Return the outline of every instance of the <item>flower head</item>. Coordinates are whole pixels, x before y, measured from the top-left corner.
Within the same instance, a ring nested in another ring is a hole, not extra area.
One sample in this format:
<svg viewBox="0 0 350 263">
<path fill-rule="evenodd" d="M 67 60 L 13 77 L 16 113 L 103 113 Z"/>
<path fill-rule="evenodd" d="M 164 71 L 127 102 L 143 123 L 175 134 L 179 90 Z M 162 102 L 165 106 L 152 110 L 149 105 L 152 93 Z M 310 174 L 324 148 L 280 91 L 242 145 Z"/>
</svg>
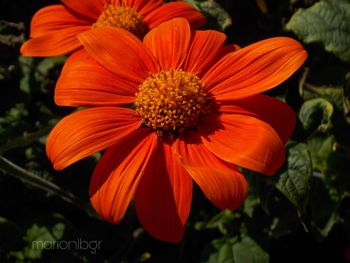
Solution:
<svg viewBox="0 0 350 263">
<path fill-rule="evenodd" d="M 132 33 L 141 38 L 151 29 L 164 22 L 173 18 L 180 17 L 186 18 L 195 29 L 205 23 L 205 17 L 198 11 L 188 4 L 183 2 L 174 2 L 164 4 L 162 0 L 84 0 L 80 1 L 74 0 L 62 0 L 63 5 L 53 5 L 43 8 L 36 13 L 32 19 L 30 33 L 30 39 L 23 44 L 21 48 L 21 53 L 26 56 L 54 56 L 67 54 L 79 48 L 81 45 L 77 38 L 78 34 L 92 28 L 107 27 L 113 27 L 122 28 Z"/>
<path fill-rule="evenodd" d="M 278 85 L 289 77 L 302 65 L 307 55 L 302 46 L 295 40 L 283 37 L 267 39 L 233 52 L 233 46 L 225 46 L 225 34 L 215 31 L 191 31 L 189 24 L 185 19 L 177 18 L 164 23 L 150 31 L 144 38 L 143 42 L 129 32 L 116 28 L 97 28 L 80 34 L 79 39 L 85 49 L 73 54 L 66 63 L 56 87 L 55 100 L 57 104 L 67 106 L 88 107 L 64 118 L 53 130 L 48 139 L 47 152 L 56 169 L 62 169 L 76 161 L 101 150 L 107 149 L 93 173 L 90 188 L 91 202 L 98 213 L 106 220 L 117 223 L 122 219 L 130 201 L 134 196 L 136 211 L 141 223 L 148 232 L 159 239 L 176 242 L 181 240 L 190 209 L 192 196 L 192 179 L 196 182 L 208 199 L 220 209 L 235 209 L 241 205 L 247 195 L 247 182 L 236 166 L 240 166 L 269 175 L 273 175 L 285 160 L 284 145 L 292 133 L 295 123 L 295 115 L 287 105 L 274 98 L 259 94 Z"/>
</svg>

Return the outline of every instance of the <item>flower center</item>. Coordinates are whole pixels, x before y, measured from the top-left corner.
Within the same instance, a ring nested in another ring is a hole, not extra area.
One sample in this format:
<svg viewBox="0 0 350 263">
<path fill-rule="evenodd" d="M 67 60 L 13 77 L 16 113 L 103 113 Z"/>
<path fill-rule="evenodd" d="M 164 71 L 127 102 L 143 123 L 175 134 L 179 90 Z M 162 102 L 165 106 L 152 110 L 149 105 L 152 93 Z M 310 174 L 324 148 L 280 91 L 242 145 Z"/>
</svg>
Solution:
<svg viewBox="0 0 350 263">
<path fill-rule="evenodd" d="M 143 123 L 156 131 L 159 136 L 168 135 L 171 137 L 176 137 L 181 133 L 186 130 L 195 128 L 201 115 L 208 113 L 209 110 L 210 98 L 204 90 L 204 86 L 200 80 L 195 74 L 178 70 L 170 69 L 170 70 L 152 74 L 139 86 L 139 92 L 135 94 L 136 98 L 135 102 L 136 110 L 143 120 Z"/>
<path fill-rule="evenodd" d="M 140 38 L 142 38 L 147 31 L 147 27 L 144 23 L 140 15 L 132 7 L 124 6 L 116 6 L 112 4 L 108 4 L 102 13 L 97 20 L 93 25 L 93 27 L 103 27 L 110 26 L 117 27 L 125 29 L 134 34 Z"/>
</svg>

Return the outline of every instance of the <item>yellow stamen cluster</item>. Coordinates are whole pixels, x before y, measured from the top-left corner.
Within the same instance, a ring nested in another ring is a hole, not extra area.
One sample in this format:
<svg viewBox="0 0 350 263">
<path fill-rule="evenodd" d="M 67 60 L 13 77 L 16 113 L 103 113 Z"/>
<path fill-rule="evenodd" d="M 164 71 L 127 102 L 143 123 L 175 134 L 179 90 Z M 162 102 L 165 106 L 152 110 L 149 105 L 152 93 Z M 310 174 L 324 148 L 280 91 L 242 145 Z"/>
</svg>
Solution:
<svg viewBox="0 0 350 263">
<path fill-rule="evenodd" d="M 103 27 L 110 26 L 117 27 L 125 29 L 139 37 L 142 38 L 146 32 L 147 28 L 143 21 L 141 16 L 132 7 L 124 6 L 117 6 L 110 4 L 108 4 L 93 26 L 94 27 Z"/>
<path fill-rule="evenodd" d="M 208 109 L 209 99 L 200 80 L 195 74 L 178 70 L 170 69 L 170 70 L 152 74 L 139 86 L 139 91 L 136 95 L 135 105 L 137 111 L 143 120 L 143 123 L 156 131 L 159 136 L 166 134 L 172 137 L 175 137 L 185 130 L 194 128 L 198 122 L 200 115 L 207 113 Z"/>
</svg>

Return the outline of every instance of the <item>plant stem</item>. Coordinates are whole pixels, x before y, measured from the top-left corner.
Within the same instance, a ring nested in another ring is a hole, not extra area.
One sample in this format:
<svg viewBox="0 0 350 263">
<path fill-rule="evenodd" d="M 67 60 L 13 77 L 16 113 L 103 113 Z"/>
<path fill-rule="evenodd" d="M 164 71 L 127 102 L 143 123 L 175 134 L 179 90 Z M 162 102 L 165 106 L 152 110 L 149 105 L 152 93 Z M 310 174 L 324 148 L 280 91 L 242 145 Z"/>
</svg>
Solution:
<svg viewBox="0 0 350 263">
<path fill-rule="evenodd" d="M 40 177 L 32 173 L 13 163 L 9 160 L 2 156 L 0 156 L 0 168 L 10 174 L 31 185 L 47 192 L 49 192 L 59 196 L 66 201 L 70 203 L 83 210 L 85 210 L 85 205 L 81 200 L 71 193 L 66 191 L 57 185 L 51 182 L 47 181 Z"/>
</svg>

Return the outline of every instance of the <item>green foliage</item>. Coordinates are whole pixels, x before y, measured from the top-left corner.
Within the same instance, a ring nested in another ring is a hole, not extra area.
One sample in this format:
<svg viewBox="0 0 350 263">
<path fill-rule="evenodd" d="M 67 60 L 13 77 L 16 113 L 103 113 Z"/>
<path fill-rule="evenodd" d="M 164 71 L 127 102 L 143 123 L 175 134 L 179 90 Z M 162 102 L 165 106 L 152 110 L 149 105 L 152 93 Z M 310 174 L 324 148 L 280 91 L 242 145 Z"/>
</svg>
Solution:
<svg viewBox="0 0 350 263">
<path fill-rule="evenodd" d="M 324 174 L 326 173 L 329 165 L 328 162 L 329 156 L 332 154 L 333 150 L 333 146 L 335 142 L 335 138 L 334 135 L 317 135 L 319 136 L 314 136 L 308 139 L 307 144 L 311 154 L 312 164 L 314 169 L 323 173 Z"/>
<path fill-rule="evenodd" d="M 24 39 L 24 35 L 22 34 L 17 34 L 18 31 L 23 31 L 24 29 L 24 24 L 22 23 L 15 23 L 7 21 L 2 20 L 1 22 L 0 20 L 0 45 L 3 45 L 11 47 L 15 47 L 22 43 Z"/>
<path fill-rule="evenodd" d="M 286 171 L 281 174 L 277 183 L 276 186 L 290 201 L 299 211 L 304 211 L 306 205 L 309 197 L 310 189 L 309 181 L 312 174 L 312 164 L 310 154 L 306 144 L 298 144 L 295 146 L 290 148 L 287 160 L 287 167 Z"/>
<path fill-rule="evenodd" d="M 350 62 L 350 3 L 346 0 L 323 0 L 306 9 L 300 9 L 295 13 L 285 27 L 294 32 L 307 43 L 319 42 L 323 44 L 326 50 L 333 53 L 343 61 Z"/>
<path fill-rule="evenodd" d="M 83 248 L 87 250 L 90 248 L 86 247 L 78 247 L 78 241 L 74 239 L 76 233 L 69 222 L 60 214 L 52 214 L 47 217 L 42 219 L 35 223 L 29 225 L 23 237 L 24 245 L 21 250 L 9 252 L 9 259 L 15 262 L 37 262 L 37 260 L 47 258 L 47 251 L 51 251 L 53 252 L 59 248 L 62 248 L 65 252 L 63 258 L 69 261 L 74 260 L 77 262 L 86 262 L 83 256 L 78 257 L 75 255 L 76 251 Z M 70 239 L 71 244 L 64 240 Z M 60 241 L 64 241 L 61 244 Z M 67 249 L 69 247 L 72 249 Z"/>
<path fill-rule="evenodd" d="M 23 257 L 25 258 L 32 259 L 36 259 L 41 258 L 43 252 L 45 248 L 44 246 L 40 246 L 36 247 L 32 245 L 39 244 L 42 242 L 46 242 L 50 244 L 54 244 L 54 242 L 62 238 L 63 234 L 64 226 L 62 223 L 57 223 L 51 228 L 44 226 L 39 226 L 35 224 L 27 230 L 26 235 L 22 238 L 29 244 L 24 248 Z"/>
<path fill-rule="evenodd" d="M 213 0 L 186 0 L 186 1 L 204 14 L 205 14 L 208 19 L 208 22 L 206 26 L 212 29 L 223 31 L 232 25 L 232 20 L 229 14 L 221 7 L 219 3 Z"/>
<path fill-rule="evenodd" d="M 5 113 L 5 115 L 0 118 L 0 140 L 5 140 L 5 138 L 9 138 L 13 133 L 14 131 L 18 129 L 23 130 L 24 128 L 23 119 L 27 117 L 28 116 L 28 112 L 24 104 L 20 103 L 15 105 L 14 106 L 14 107 L 9 110 Z"/>
<path fill-rule="evenodd" d="M 228 230 L 227 225 L 231 223 L 235 218 L 235 216 L 233 212 L 229 210 L 223 210 L 223 211 L 214 216 L 208 223 L 206 226 L 209 229 L 217 228 L 219 229 L 221 233 L 226 234 L 228 233 Z"/>
<path fill-rule="evenodd" d="M 305 100 L 309 100 L 313 99 L 322 98 L 328 101 L 333 105 L 339 110 L 343 110 L 344 106 L 344 90 L 342 87 L 324 86 L 317 86 L 307 83 L 304 84 L 303 95 L 302 93 L 304 101 Z"/>
<path fill-rule="evenodd" d="M 334 109 L 332 104 L 328 101 L 322 98 L 317 98 L 305 101 L 300 110 L 299 115 L 300 120 L 305 130 L 309 130 L 311 129 L 315 130 L 326 131 L 332 128 L 332 123 L 331 119 L 333 114 Z"/>
<path fill-rule="evenodd" d="M 206 263 L 269 263 L 269 256 L 254 240 L 247 236 L 243 236 L 241 239 L 235 238 L 225 238 L 212 241 L 214 247 L 219 251 L 212 254 L 209 259 Z"/>
</svg>

